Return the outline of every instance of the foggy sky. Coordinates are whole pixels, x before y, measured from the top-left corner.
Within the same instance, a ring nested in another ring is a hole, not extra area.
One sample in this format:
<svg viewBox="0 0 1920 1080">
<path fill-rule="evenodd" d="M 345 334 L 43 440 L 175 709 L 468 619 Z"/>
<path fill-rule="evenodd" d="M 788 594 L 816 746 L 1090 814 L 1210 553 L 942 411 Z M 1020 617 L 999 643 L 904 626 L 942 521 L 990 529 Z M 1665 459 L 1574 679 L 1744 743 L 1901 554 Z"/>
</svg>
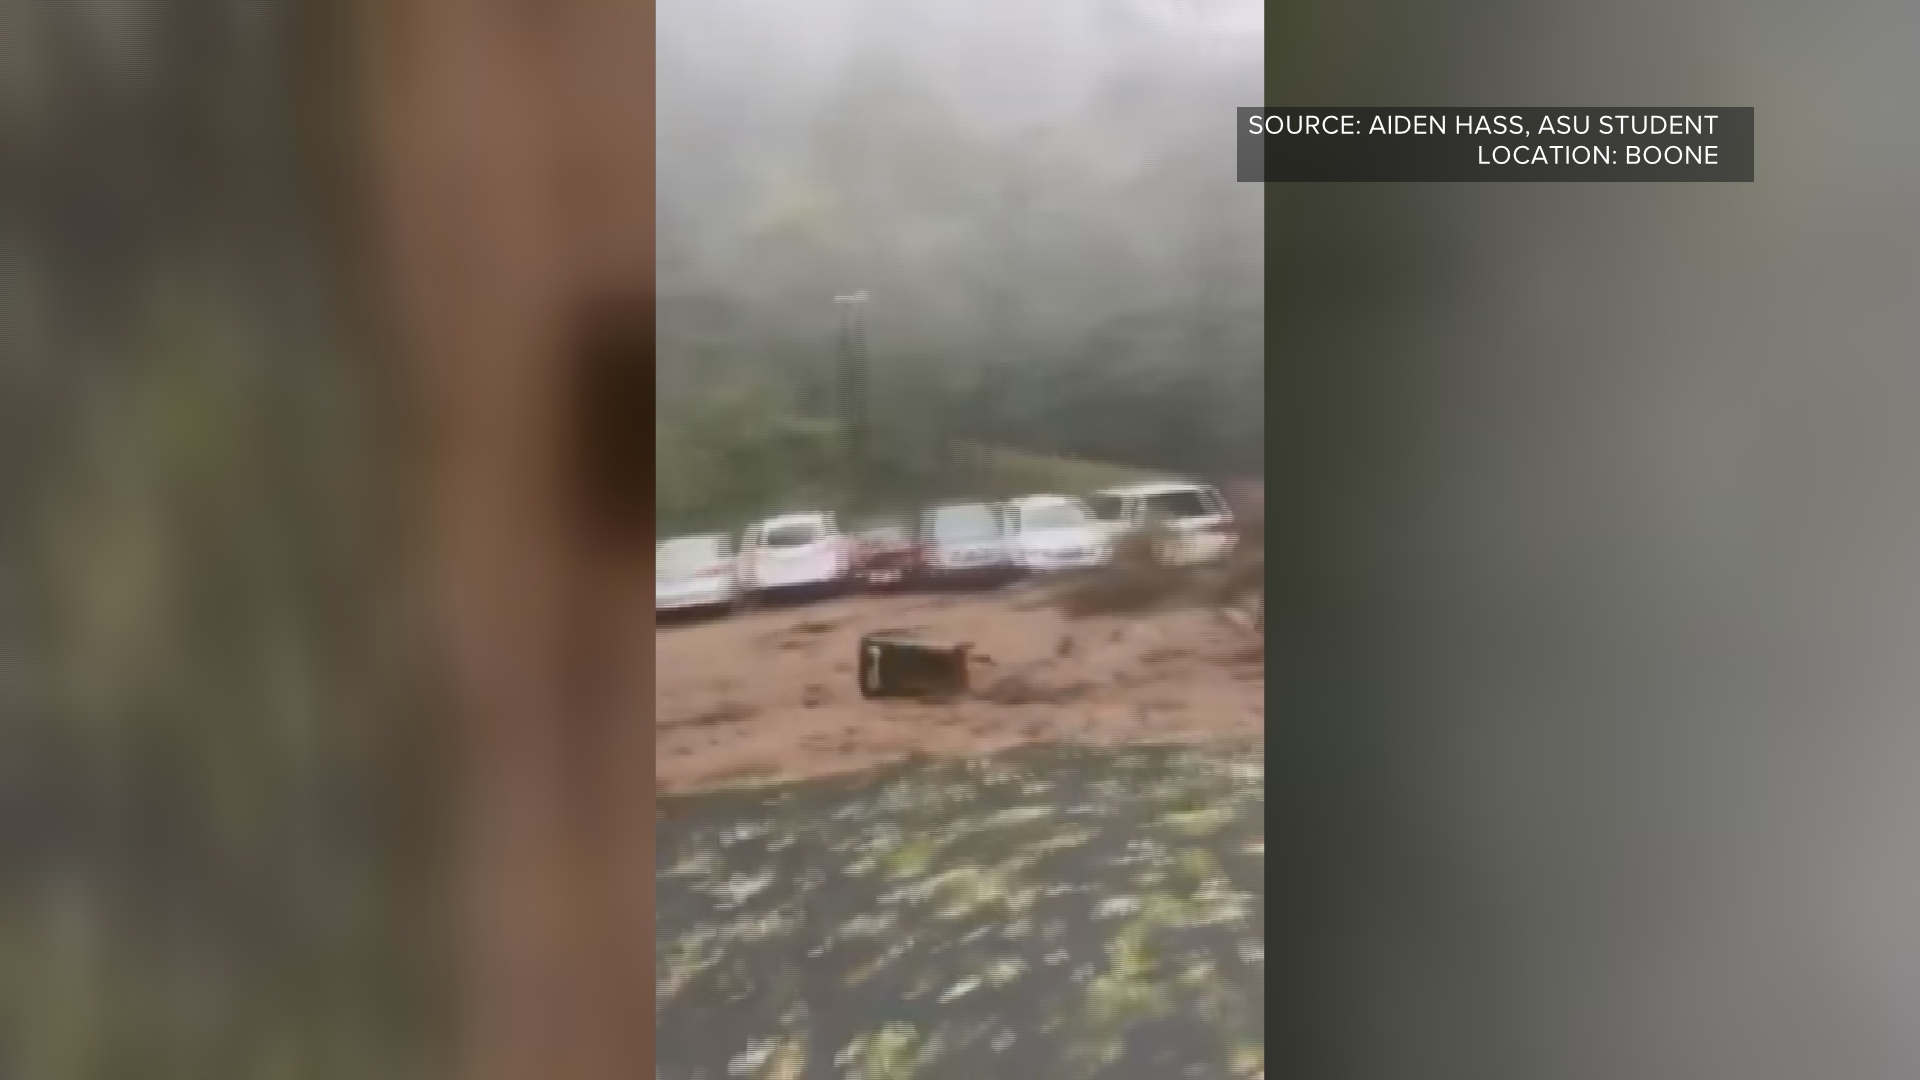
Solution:
<svg viewBox="0 0 1920 1080">
<path fill-rule="evenodd" d="M 965 287 L 929 266 L 950 244 L 895 264 L 881 248 L 934 213 L 932 186 L 914 170 L 944 145 L 955 154 L 938 172 L 989 187 L 1012 179 L 1007 158 L 991 151 L 1040 142 L 1079 145 L 1037 183 L 1054 203 L 1087 202 L 1135 219 L 1132 228 L 1146 238 L 1180 230 L 1119 188 L 1127 172 L 1187 150 L 1167 143 L 1168 127 L 1218 143 L 1221 157 L 1184 162 L 1194 182 L 1210 186 L 1210 198 L 1235 201 L 1257 247 L 1259 191 L 1232 185 L 1231 109 L 1261 96 L 1260 5 L 1250 0 L 1025 3 L 1009 0 L 962 4 L 923 0 L 841 0 L 803 5 L 770 0 L 662 4 L 658 20 L 660 161 L 664 276 L 671 279 L 697 262 L 735 288 L 753 290 L 741 244 L 806 179 L 829 198 L 858 201 L 839 231 L 864 230 L 841 266 L 821 270 L 879 277 L 909 269 Z M 1141 77 L 1154 81 L 1135 130 L 1111 109 L 1116 85 Z M 958 208 L 965 215 L 988 215 L 1005 202 L 984 189 Z M 899 99 L 902 83 L 922 100 Z M 872 194 L 875 184 L 889 189 L 886 200 Z"/>
<path fill-rule="evenodd" d="M 897 59 L 964 103 L 988 123 L 1017 125 L 1068 116 L 1095 80 L 1143 63 L 1246 66 L 1255 73 L 1244 89 L 1258 95 L 1264 7 L 1255 0 L 1072 0 L 1044 3 L 998 0 L 962 4 L 933 0 L 831 0 L 803 5 L 786 0 L 671 0 L 658 6 L 659 103 L 662 122 L 680 122 L 686 113 L 705 111 L 699 98 L 711 94 L 740 95 L 777 114 L 795 115 L 817 104 L 823 85 L 858 56 L 879 54 Z"/>
</svg>

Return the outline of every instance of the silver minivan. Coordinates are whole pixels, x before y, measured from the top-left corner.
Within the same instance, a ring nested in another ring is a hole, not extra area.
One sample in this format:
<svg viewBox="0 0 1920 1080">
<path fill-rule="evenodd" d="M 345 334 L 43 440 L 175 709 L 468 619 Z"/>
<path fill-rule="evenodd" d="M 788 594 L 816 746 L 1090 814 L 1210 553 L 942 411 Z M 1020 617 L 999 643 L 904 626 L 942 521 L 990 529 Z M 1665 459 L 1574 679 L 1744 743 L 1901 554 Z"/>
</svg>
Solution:
<svg viewBox="0 0 1920 1080">
<path fill-rule="evenodd" d="M 1008 574 L 1014 569 L 1011 550 L 999 505 L 981 502 L 958 502 L 934 506 L 923 512 L 920 531 L 922 572 L 932 582 L 999 578 Z"/>
</svg>

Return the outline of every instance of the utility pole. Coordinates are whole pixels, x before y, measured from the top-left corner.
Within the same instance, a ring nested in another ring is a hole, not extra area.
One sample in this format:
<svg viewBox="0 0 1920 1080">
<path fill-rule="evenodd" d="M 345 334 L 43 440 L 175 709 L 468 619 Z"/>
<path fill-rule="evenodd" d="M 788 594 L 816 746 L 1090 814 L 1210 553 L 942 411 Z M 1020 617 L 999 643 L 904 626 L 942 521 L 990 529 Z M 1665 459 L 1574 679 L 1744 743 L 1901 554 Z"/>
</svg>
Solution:
<svg viewBox="0 0 1920 1080">
<path fill-rule="evenodd" d="M 833 297 L 841 313 L 840 408 L 855 499 L 863 500 L 869 496 L 867 489 L 871 479 L 870 368 L 866 344 L 865 319 L 869 296 L 865 290 Z"/>
</svg>

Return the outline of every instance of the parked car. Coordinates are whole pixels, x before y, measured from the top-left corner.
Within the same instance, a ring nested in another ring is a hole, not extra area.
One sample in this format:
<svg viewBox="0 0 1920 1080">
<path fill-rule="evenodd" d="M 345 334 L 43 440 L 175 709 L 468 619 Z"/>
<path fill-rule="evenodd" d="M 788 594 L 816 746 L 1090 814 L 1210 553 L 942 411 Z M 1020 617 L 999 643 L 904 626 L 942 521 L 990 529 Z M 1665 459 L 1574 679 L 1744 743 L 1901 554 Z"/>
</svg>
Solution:
<svg viewBox="0 0 1920 1080">
<path fill-rule="evenodd" d="M 1003 514 L 1012 562 L 1021 570 L 1042 573 L 1101 565 L 1111 556 L 1111 542 L 1087 505 L 1076 497 L 1050 494 L 1036 494 L 1013 499 L 1006 504 Z"/>
<path fill-rule="evenodd" d="M 854 577 L 865 587 L 877 589 L 897 588 L 908 584 L 917 576 L 920 568 L 920 550 L 911 528 L 900 521 L 873 522 L 854 535 Z"/>
<path fill-rule="evenodd" d="M 1218 558 L 1232 550 L 1236 541 L 1234 516 L 1224 496 L 1211 485 L 1187 481 L 1168 480 L 1109 488 L 1094 495 L 1089 504 L 1111 538 L 1117 539 L 1154 524 L 1168 532 L 1168 542 L 1156 555 L 1164 562 L 1181 566 Z"/>
<path fill-rule="evenodd" d="M 739 563 L 741 587 L 750 594 L 763 596 L 782 593 L 835 591 L 846 583 L 852 566 L 851 545 L 839 532 L 832 513 L 814 512 L 776 516 L 749 527 L 743 534 Z"/>
<path fill-rule="evenodd" d="M 660 613 L 725 607 L 733 604 L 739 593 L 732 539 L 724 534 L 701 534 L 672 538 L 656 548 L 656 611 Z"/>
<path fill-rule="evenodd" d="M 923 575 L 930 581 L 948 583 L 992 581 L 1012 575 L 1014 566 L 999 507 L 989 503 L 970 502 L 939 505 L 926 510 L 922 518 L 920 564 Z"/>
</svg>

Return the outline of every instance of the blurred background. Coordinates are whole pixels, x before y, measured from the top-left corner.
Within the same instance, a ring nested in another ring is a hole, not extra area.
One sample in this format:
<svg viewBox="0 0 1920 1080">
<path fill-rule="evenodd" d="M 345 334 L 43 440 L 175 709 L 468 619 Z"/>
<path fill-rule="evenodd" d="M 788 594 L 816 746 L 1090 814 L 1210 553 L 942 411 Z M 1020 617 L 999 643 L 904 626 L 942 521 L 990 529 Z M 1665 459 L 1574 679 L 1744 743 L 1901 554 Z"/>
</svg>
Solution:
<svg viewBox="0 0 1920 1080">
<path fill-rule="evenodd" d="M 659 401 L 659 516 L 695 526 L 762 496 L 683 482 L 697 455 L 750 455 L 771 472 L 812 444 L 802 416 L 830 390 L 841 292 L 871 289 L 867 335 L 903 429 L 938 447 L 981 440 L 1219 473 L 1272 464 L 1282 689 L 1269 713 L 1282 855 L 1268 919 L 1280 1058 L 1323 1077 L 1910 1077 L 1920 1064 L 1913 663 L 1915 318 L 1920 13 L 1897 5 L 1271 4 L 1264 55 L 1244 3 L 823 4 L 728 0 L 659 11 Z M 450 761 L 408 609 L 424 570 L 408 560 L 412 414 L 368 311 L 346 130 L 352 87 L 336 5 L 11 1 L 0 8 L 0 1075 L 34 1078 L 434 1076 L 445 1059 L 441 779 Z M 1297 187 L 1190 196 L 1231 169 L 1229 106 L 1258 104 L 1260 71 L 1269 104 L 1629 104 L 1757 107 L 1757 183 L 1746 186 Z M 1223 313 L 1200 327 L 1155 309 L 1173 295 Z M 1241 198 L 1266 200 L 1264 261 Z"/>
<path fill-rule="evenodd" d="M 437 1020 L 437 773 L 420 674 L 409 655 L 399 507 L 407 489 L 395 373 L 372 346 L 353 211 L 343 11 L 324 4 L 8 3 L 0 7 L 0 609 L 0 1075 L 24 1078 L 402 1076 L 430 1057 Z"/>
<path fill-rule="evenodd" d="M 1366 1077 L 1898 1077 L 1920 1065 L 1920 956 L 1908 917 L 1919 882 L 1906 834 L 1915 810 L 1913 580 L 1916 565 L 1914 295 L 1920 252 L 1920 132 L 1906 114 L 1917 85 L 1899 45 L 1920 30 L 1913 11 L 1886 5 L 1357 5 L 1269 8 L 1269 104 L 1751 104 L 1758 112 L 1756 183 L 1749 185 L 1300 185 L 1268 189 L 1269 578 L 1277 688 L 1269 709 L 1270 815 L 1295 861 L 1269 873 L 1275 1072 Z"/>
</svg>

